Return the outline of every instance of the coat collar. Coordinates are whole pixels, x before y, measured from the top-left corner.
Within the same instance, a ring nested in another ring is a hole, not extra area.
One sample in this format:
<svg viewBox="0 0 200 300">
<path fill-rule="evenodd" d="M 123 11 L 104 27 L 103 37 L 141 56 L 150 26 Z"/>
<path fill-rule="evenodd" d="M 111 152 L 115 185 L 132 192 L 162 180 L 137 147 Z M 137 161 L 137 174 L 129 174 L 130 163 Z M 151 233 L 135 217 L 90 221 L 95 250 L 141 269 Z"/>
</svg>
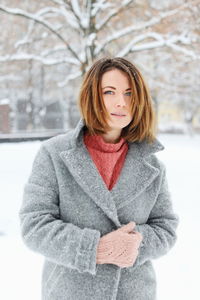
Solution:
<svg viewBox="0 0 200 300">
<path fill-rule="evenodd" d="M 158 139 L 154 139 L 156 140 L 151 144 L 149 144 L 145 141 L 139 143 L 135 143 L 136 144 L 139 146 L 140 154 L 143 157 L 147 156 L 152 153 L 155 153 L 164 149 L 164 146 L 160 143 Z M 84 119 L 81 118 L 77 124 L 74 130 L 71 142 L 71 146 L 74 147 L 78 146 L 78 147 L 82 145 L 82 140 L 83 134 L 82 129 L 83 131 L 84 126 L 86 126 Z M 131 143 L 129 143 L 129 147 L 132 144 L 134 143 Z"/>
<path fill-rule="evenodd" d="M 85 125 L 85 121 L 81 118 L 73 131 L 71 136 L 66 143 L 66 150 L 61 152 L 60 156 L 71 173 L 74 178 L 84 191 L 103 211 L 115 224 L 119 228 L 121 225 L 117 213 L 118 209 L 128 204 L 147 188 L 160 173 L 159 169 L 149 163 L 144 159 L 151 154 L 163 150 L 164 146 L 156 139 L 151 145 L 146 142 L 136 143 L 128 143 L 129 149 L 123 167 L 116 183 L 113 188 L 109 191 L 93 161 L 83 141 L 83 129 Z"/>
</svg>

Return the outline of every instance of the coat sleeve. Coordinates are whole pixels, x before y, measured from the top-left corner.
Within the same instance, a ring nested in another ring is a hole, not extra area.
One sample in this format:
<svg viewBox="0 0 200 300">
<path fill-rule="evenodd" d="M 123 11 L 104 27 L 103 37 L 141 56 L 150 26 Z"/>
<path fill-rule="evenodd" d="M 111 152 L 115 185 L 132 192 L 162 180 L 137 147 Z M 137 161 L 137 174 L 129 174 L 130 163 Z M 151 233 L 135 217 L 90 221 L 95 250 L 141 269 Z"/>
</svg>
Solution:
<svg viewBox="0 0 200 300">
<path fill-rule="evenodd" d="M 86 228 L 82 229 L 71 223 L 64 222 L 59 215 L 59 193 L 57 179 L 53 163 L 49 153 L 43 142 L 34 160 L 32 167 L 32 171 L 28 180 L 25 185 L 22 204 L 19 211 L 20 227 L 22 239 L 28 248 L 41 254 L 51 261 L 69 268 L 76 269 L 81 273 L 88 272 L 95 276 L 96 272 L 96 255 L 97 247 L 100 237 L 100 232 L 97 230 Z"/>
<path fill-rule="evenodd" d="M 135 230 L 141 232 L 143 239 L 140 245 L 139 252 L 138 256 L 134 265 L 132 266 L 137 266 L 143 264 L 145 261 L 158 258 L 163 255 L 164 255 L 172 248 L 175 243 L 177 239 L 176 230 L 179 223 L 179 219 L 178 215 L 174 213 L 171 199 L 171 195 L 168 188 L 168 183 L 166 175 L 166 168 L 160 160 L 162 178 L 158 195 L 155 203 L 151 211 L 148 219 L 145 224 L 140 224 L 136 225 Z"/>
</svg>

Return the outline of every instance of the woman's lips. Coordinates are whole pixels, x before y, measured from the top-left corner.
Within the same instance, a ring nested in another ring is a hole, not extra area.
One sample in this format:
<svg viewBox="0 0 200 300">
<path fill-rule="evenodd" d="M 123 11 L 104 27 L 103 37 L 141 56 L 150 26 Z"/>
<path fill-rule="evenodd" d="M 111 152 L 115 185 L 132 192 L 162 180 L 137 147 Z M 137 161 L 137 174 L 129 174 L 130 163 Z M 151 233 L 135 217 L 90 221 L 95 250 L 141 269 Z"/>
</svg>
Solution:
<svg viewBox="0 0 200 300">
<path fill-rule="evenodd" d="M 119 115 L 111 113 L 111 115 L 119 118 L 125 117 L 127 115 Z"/>
</svg>

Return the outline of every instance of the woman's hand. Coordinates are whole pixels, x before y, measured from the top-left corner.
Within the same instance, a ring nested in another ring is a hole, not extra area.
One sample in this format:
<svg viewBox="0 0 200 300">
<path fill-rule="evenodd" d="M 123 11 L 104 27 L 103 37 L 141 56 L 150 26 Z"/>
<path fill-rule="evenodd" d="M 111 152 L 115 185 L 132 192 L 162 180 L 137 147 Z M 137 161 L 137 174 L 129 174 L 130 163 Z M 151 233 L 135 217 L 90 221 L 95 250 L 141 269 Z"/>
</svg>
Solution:
<svg viewBox="0 0 200 300">
<path fill-rule="evenodd" d="M 133 265 L 138 255 L 138 249 L 143 238 L 139 232 L 134 231 L 135 223 L 131 222 L 118 229 L 107 234 L 100 238 L 99 244 L 97 250 L 97 258 L 96 260 L 97 264 L 103 264 L 108 263 L 117 265 L 120 267 L 128 267 Z"/>
</svg>

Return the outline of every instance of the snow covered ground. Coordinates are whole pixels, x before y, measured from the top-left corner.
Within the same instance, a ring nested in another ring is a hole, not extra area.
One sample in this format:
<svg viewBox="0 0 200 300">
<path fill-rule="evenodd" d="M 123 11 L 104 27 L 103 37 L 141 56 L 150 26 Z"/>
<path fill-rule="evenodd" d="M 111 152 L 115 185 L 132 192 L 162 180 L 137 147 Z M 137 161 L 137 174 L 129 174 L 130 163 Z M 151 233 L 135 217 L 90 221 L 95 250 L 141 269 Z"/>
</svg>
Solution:
<svg viewBox="0 0 200 300">
<path fill-rule="evenodd" d="M 180 218 L 180 223 L 178 229 L 178 240 L 174 248 L 166 255 L 158 259 L 153 261 L 156 270 L 158 286 L 158 300 L 173 300 L 177 299 L 186 300 L 199 300 L 200 296 L 199 281 L 198 276 L 200 268 L 200 240 L 199 236 L 200 224 L 200 136 L 191 137 L 182 135 L 163 135 L 159 135 L 159 140 L 164 144 L 165 150 L 157 154 L 159 158 L 163 160 L 167 168 L 168 181 L 173 201 L 174 209 Z M 28 249 L 23 243 L 19 234 L 19 228 L 18 211 L 20 207 L 22 199 L 23 187 L 30 173 L 33 159 L 39 147 L 41 142 L 37 141 L 33 142 L 28 142 L 9 144 L 0 144 L 0 182 L 1 186 L 0 191 L 0 300 L 40 300 L 40 295 L 41 273 L 43 260 L 42 256 Z"/>
</svg>

